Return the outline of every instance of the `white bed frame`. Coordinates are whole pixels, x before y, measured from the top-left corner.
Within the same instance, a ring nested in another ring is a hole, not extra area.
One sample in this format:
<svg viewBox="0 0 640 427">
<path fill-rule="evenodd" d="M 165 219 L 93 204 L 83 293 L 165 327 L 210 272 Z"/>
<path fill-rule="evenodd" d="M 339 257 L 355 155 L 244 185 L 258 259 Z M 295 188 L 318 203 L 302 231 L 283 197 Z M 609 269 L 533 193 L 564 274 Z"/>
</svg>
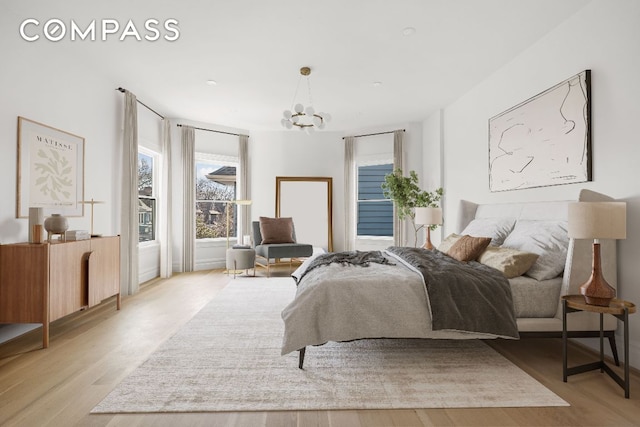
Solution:
<svg viewBox="0 0 640 427">
<path fill-rule="evenodd" d="M 503 217 L 534 220 L 567 220 L 569 201 L 532 202 L 522 203 L 488 204 L 478 204 L 462 200 L 460 208 L 457 227 L 458 233 L 475 218 L 494 218 Z M 560 295 L 579 294 L 579 288 L 590 276 L 592 269 L 592 241 L 570 239 Z M 562 307 L 559 300 L 555 316 L 548 318 L 517 318 L 518 328 L 522 337 L 560 337 L 562 332 Z M 580 312 L 567 317 L 567 327 L 569 337 L 599 337 L 599 317 L 597 313 Z M 603 273 L 611 287 L 617 288 L 617 261 L 615 240 L 601 240 Z M 619 364 L 615 341 L 615 331 L 617 327 L 617 320 L 612 316 L 605 316 L 604 321 L 605 336 L 609 339 L 616 364 Z M 581 190 L 577 200 L 586 202 L 609 201 L 614 200 L 605 195 L 588 190 Z"/>
</svg>

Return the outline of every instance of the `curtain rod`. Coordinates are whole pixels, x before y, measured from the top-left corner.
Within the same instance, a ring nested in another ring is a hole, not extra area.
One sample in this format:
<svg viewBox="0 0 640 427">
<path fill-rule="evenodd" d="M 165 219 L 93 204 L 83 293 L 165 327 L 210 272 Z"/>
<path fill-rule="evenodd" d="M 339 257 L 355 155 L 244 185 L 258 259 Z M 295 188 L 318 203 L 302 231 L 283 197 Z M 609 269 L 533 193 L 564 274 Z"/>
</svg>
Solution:
<svg viewBox="0 0 640 427">
<path fill-rule="evenodd" d="M 351 137 L 355 138 L 366 137 L 380 135 L 387 134 L 391 134 L 395 132 L 396 131 L 389 131 L 385 132 L 381 132 L 368 134 L 357 135 Z M 405 129 L 398 129 L 400 130 L 405 133 Z M 344 140 L 349 136 L 341 138 Z"/>
<path fill-rule="evenodd" d="M 249 139 L 249 135 L 238 134 L 234 133 L 216 130 L 203 128 L 197 127 L 193 127 L 194 129 L 206 131 L 211 132 L 224 134 L 236 136 L 245 136 Z M 178 127 L 182 127 L 183 125 L 181 124 L 177 124 Z"/>
<path fill-rule="evenodd" d="M 164 119 L 166 118 L 154 110 L 138 99 L 136 97 L 136 101 L 143 106 L 158 116 L 162 119 Z M 120 87 L 116 89 L 116 90 L 122 93 L 126 92 L 125 91 L 125 89 L 121 87 Z"/>
</svg>

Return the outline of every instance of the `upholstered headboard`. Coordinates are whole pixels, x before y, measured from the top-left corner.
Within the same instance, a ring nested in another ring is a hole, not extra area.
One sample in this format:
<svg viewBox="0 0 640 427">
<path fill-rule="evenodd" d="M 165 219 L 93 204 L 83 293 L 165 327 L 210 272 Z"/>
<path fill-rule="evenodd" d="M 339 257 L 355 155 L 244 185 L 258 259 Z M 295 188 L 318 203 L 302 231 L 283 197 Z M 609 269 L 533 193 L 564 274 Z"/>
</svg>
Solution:
<svg viewBox="0 0 640 427">
<path fill-rule="evenodd" d="M 457 232 L 461 232 L 474 218 L 509 218 L 539 220 L 567 220 L 569 201 L 530 202 L 495 204 L 478 204 L 462 200 L 458 217 Z M 561 295 L 579 294 L 579 287 L 590 278 L 592 267 L 592 240 L 571 240 L 570 240 L 563 278 L 563 282 Z M 603 273 L 610 285 L 617 289 L 617 271 L 616 240 L 601 240 L 602 260 Z M 588 190 L 581 190 L 577 201 L 595 202 L 600 201 L 612 201 L 613 199 L 605 195 Z"/>
</svg>

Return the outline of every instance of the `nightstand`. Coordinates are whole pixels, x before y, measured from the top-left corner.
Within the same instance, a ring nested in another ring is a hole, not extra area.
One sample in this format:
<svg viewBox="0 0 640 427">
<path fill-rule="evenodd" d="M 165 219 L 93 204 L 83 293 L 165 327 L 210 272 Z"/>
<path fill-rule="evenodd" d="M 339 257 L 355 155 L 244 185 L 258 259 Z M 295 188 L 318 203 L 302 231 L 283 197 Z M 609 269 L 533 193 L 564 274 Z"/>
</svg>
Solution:
<svg viewBox="0 0 640 427">
<path fill-rule="evenodd" d="M 629 341 L 628 318 L 629 314 L 635 313 L 636 309 L 635 305 L 630 302 L 618 299 L 612 299 L 608 306 L 603 306 L 591 305 L 586 303 L 583 295 L 567 295 L 562 297 L 563 317 L 562 349 L 563 353 L 563 381 L 566 382 L 568 376 L 598 369 L 602 372 L 605 372 L 621 386 L 625 392 L 625 398 L 629 398 Z M 600 317 L 600 357 L 599 361 L 591 363 L 567 368 L 567 313 L 582 311 L 599 313 Z M 604 314 L 611 314 L 623 322 L 624 330 L 624 380 L 613 371 L 604 361 L 603 338 L 603 318 Z"/>
</svg>

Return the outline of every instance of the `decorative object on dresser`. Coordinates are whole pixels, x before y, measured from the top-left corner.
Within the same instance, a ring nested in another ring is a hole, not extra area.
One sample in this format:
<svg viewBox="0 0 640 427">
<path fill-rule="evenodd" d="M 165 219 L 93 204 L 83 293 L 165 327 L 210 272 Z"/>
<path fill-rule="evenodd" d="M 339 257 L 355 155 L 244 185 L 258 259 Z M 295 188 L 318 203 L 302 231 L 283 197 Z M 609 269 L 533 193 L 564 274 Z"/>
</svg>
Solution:
<svg viewBox="0 0 640 427">
<path fill-rule="evenodd" d="M 616 297 L 616 289 L 610 286 L 603 276 L 601 264 L 600 239 L 626 239 L 626 202 L 575 202 L 568 205 L 568 236 L 575 239 L 593 239 L 593 259 L 591 276 L 580 288 L 580 292 L 584 297 L 587 304 L 603 306 L 608 306 L 611 300 Z"/>
<path fill-rule="evenodd" d="M 44 215 L 43 208 L 39 207 L 29 207 L 29 228 L 28 233 L 29 237 L 28 239 L 29 243 L 42 243 L 44 235 L 43 230 L 44 219 Z"/>
<path fill-rule="evenodd" d="M 90 211 L 90 233 L 92 237 L 100 237 L 100 235 L 98 234 L 94 234 L 94 206 L 95 204 L 99 204 L 106 203 L 103 201 L 97 201 L 92 198 L 88 201 L 84 200 L 79 203 L 85 204 L 89 204 L 91 206 Z"/>
<path fill-rule="evenodd" d="M 69 241 L 86 240 L 91 238 L 92 237 L 88 230 L 69 230 L 65 232 L 65 241 Z"/>
<path fill-rule="evenodd" d="M 84 215 L 84 206 L 81 202 L 84 198 L 84 138 L 22 117 L 18 117 L 18 126 L 17 205 L 16 218 L 27 218 L 29 207 L 43 207 L 45 215 L 50 215 L 53 211 L 69 217 L 79 217 Z"/>
<path fill-rule="evenodd" d="M 592 162 L 591 145 L 591 95 L 590 70 L 586 70 L 489 119 L 489 182 L 491 192 L 591 181 L 591 166 Z"/>
<path fill-rule="evenodd" d="M 426 241 L 422 248 L 432 250 L 434 247 L 431 242 L 430 237 L 431 226 L 443 224 L 442 208 L 428 207 L 416 207 L 415 210 L 415 219 L 414 217 L 415 224 L 421 226 L 416 228 L 416 232 L 423 227 L 426 229 Z"/>
<path fill-rule="evenodd" d="M 41 323 L 43 327 L 43 349 L 49 346 L 49 323 L 77 311 L 97 305 L 106 298 L 116 296 L 117 309 L 120 309 L 120 236 L 115 236 L 68 242 L 37 244 L 21 243 L 0 245 L 0 323 Z"/>
<path fill-rule="evenodd" d="M 48 234 L 48 241 L 51 242 L 53 235 L 59 235 L 63 241 L 65 238 L 65 233 L 68 228 L 68 222 L 67 218 L 59 214 L 53 214 L 45 220 L 44 223 L 44 227 Z"/>
</svg>

